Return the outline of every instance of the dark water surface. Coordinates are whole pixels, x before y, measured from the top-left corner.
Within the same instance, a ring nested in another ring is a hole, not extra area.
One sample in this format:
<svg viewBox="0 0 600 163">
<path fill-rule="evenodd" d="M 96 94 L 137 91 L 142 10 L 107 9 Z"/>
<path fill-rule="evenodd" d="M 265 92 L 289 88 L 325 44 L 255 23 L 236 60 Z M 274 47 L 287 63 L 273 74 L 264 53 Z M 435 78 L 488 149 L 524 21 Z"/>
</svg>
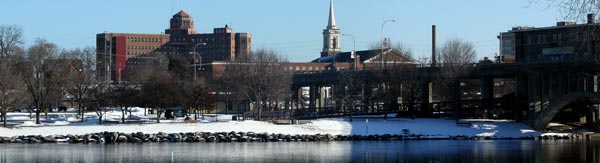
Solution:
<svg viewBox="0 0 600 163">
<path fill-rule="evenodd" d="M 433 140 L 429 141 L 371 141 L 349 142 L 286 142 L 264 143 L 159 143 L 107 145 L 93 144 L 0 144 L 0 162 L 140 162 L 191 162 L 346 162 L 468 162 L 498 162 L 507 163 L 530 162 L 592 162 L 596 163 L 600 162 L 600 142 L 594 141 L 545 141 L 523 140 L 500 140 L 478 141 L 466 140 L 462 141 L 452 140 Z"/>
</svg>

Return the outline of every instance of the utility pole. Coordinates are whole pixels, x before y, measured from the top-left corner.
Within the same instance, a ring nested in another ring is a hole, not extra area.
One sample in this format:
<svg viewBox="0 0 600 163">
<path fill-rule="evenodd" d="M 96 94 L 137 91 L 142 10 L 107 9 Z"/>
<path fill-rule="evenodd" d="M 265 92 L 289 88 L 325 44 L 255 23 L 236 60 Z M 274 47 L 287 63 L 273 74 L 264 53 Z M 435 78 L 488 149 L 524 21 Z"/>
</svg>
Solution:
<svg viewBox="0 0 600 163">
<path fill-rule="evenodd" d="M 196 59 L 196 55 L 198 55 L 197 51 L 196 50 L 197 46 L 200 45 L 206 45 L 206 43 L 197 43 L 192 50 L 193 50 L 193 56 L 194 54 L 193 58 L 194 58 L 193 65 L 194 73 L 193 80 L 195 83 L 197 74 Z M 200 58 L 200 64 L 202 65 L 201 59 L 202 61 L 201 55 Z"/>
<path fill-rule="evenodd" d="M 396 20 L 386 20 L 382 23 L 381 30 L 382 37 L 381 48 L 381 52 L 380 56 L 381 60 L 381 69 L 385 68 L 384 67 L 384 62 L 385 64 L 384 57 L 384 46 L 385 40 L 384 31 L 384 27 L 387 22 L 394 22 L 395 24 Z"/>
<path fill-rule="evenodd" d="M 355 47 L 356 49 L 356 41 L 354 36 L 350 34 L 341 34 L 344 36 L 350 36 L 353 40 L 353 50 L 351 54 L 351 58 L 354 59 L 353 70 L 357 70 L 358 63 L 357 63 L 358 61 L 356 59 L 357 56 L 355 56 L 356 54 Z"/>
</svg>

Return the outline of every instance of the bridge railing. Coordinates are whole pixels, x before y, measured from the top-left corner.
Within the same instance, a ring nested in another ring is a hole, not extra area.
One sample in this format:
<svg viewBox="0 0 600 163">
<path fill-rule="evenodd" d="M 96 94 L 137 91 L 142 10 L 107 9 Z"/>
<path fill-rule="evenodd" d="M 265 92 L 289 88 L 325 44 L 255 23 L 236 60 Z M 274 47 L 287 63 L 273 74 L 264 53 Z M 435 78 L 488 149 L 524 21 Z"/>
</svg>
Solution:
<svg viewBox="0 0 600 163">
<path fill-rule="evenodd" d="M 583 62 L 587 63 L 592 62 L 596 62 L 600 61 L 600 56 L 596 55 L 582 54 L 570 54 L 568 55 L 554 55 L 535 57 L 526 58 L 525 63 L 579 63 Z"/>
<path fill-rule="evenodd" d="M 454 117 L 455 114 L 462 118 L 491 118 L 502 119 L 513 118 L 513 101 L 499 98 L 501 99 L 487 99 L 465 100 L 460 101 L 460 108 L 457 113 L 452 102 L 437 102 L 425 104 L 421 103 L 405 104 L 399 104 L 398 108 L 388 108 L 373 106 L 369 107 L 365 106 L 355 106 L 350 108 L 330 107 L 311 108 L 284 110 L 262 111 L 260 118 L 262 120 L 292 119 L 309 119 L 355 115 L 366 115 L 392 113 L 398 113 L 402 116 L 411 116 L 436 118 L 443 117 Z M 250 119 L 254 119 L 259 113 L 255 111 L 250 111 L 245 113 L 245 116 Z M 423 107 L 423 105 L 427 105 L 427 107 Z"/>
</svg>

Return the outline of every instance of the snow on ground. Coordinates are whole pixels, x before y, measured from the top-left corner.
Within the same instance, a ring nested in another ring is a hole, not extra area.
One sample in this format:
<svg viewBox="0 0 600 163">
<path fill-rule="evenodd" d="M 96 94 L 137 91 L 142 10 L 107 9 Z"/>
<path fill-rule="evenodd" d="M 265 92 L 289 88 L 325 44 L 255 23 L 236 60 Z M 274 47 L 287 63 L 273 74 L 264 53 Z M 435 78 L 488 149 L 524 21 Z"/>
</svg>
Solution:
<svg viewBox="0 0 600 163">
<path fill-rule="evenodd" d="M 153 123 L 156 117 L 144 115 L 145 110 L 141 108 L 134 108 L 130 118 L 143 122 L 142 124 L 120 124 L 98 125 L 98 119 L 95 113 L 87 113 L 85 123 L 78 122 L 74 113 L 51 113 L 48 119 L 42 119 L 43 125 L 34 124 L 34 119 L 30 119 L 28 113 L 10 113 L 8 119 L 16 122 L 23 121 L 12 128 L 0 128 L 0 136 L 34 135 L 81 134 L 110 131 L 130 133 L 135 132 L 153 133 L 164 132 L 168 133 L 187 132 L 260 132 L 290 134 L 310 134 L 357 135 L 380 134 L 403 134 L 406 128 L 410 134 L 427 135 L 431 137 L 466 136 L 481 136 L 499 138 L 511 137 L 516 138 L 532 136 L 539 136 L 545 133 L 536 132 L 524 124 L 503 120 L 461 120 L 461 124 L 457 125 L 456 121 L 449 119 L 419 119 L 389 118 L 385 120 L 380 116 L 373 116 L 355 117 L 351 123 L 348 118 L 333 118 L 313 120 L 308 124 L 280 125 L 267 122 L 255 121 L 230 121 L 231 117 L 220 118 L 216 123 L 217 117 L 211 116 L 200 117 L 197 123 L 184 123 L 183 117 L 172 120 L 161 120 L 161 123 Z M 112 110 L 107 113 L 103 119 L 115 122 L 121 121 L 121 110 Z M 222 120 L 229 118 L 229 122 Z"/>
</svg>

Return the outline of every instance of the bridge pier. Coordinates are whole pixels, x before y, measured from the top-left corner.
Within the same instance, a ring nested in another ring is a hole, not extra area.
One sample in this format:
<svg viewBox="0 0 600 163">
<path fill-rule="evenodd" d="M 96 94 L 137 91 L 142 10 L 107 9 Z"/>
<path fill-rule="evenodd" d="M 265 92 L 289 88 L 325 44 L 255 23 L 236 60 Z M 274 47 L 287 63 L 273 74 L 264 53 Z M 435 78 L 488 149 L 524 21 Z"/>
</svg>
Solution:
<svg viewBox="0 0 600 163">
<path fill-rule="evenodd" d="M 431 110 L 430 105 L 432 101 L 432 82 L 431 80 L 427 80 L 422 83 L 421 84 L 421 91 L 420 95 L 421 99 L 421 108 L 420 108 L 422 112 L 429 111 Z"/>
<path fill-rule="evenodd" d="M 481 79 L 481 95 L 482 99 L 489 100 L 494 99 L 494 78 L 483 78 L 485 79 Z M 482 104 L 483 108 L 483 112 L 481 112 L 482 118 L 486 119 L 489 118 L 488 115 L 489 112 L 493 110 L 493 105 L 492 107 L 491 103 L 486 102 Z"/>
<path fill-rule="evenodd" d="M 492 78 L 483 78 L 485 79 L 481 79 L 481 87 L 482 85 L 481 94 L 483 99 L 493 99 L 494 97 L 494 79 Z"/>
<path fill-rule="evenodd" d="M 315 101 L 316 99 L 316 87 L 315 85 L 311 85 L 310 87 L 309 85 L 309 108 L 311 109 L 315 109 L 316 107 Z"/>
</svg>

